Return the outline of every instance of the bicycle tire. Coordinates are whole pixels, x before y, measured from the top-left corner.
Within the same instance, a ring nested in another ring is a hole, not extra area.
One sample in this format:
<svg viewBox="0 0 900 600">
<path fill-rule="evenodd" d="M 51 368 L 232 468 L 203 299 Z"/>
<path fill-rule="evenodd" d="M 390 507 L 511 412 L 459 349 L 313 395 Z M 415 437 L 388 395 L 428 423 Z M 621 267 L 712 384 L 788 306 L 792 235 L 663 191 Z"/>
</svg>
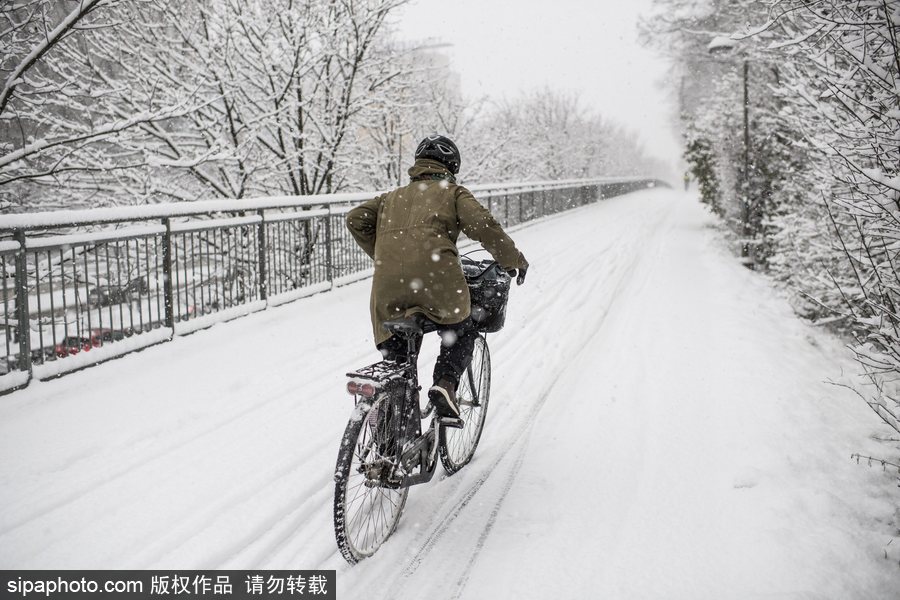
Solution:
<svg viewBox="0 0 900 600">
<path fill-rule="evenodd" d="M 486 417 L 490 395 L 491 369 L 489 348 L 483 335 L 479 334 L 475 341 L 471 363 L 463 375 L 457 390 L 457 397 L 460 407 L 460 417 L 465 425 L 461 428 L 444 428 L 440 438 L 439 449 L 440 458 L 446 472 L 451 475 L 458 471 L 471 461 L 480 440 Z"/>
<path fill-rule="evenodd" d="M 373 475 L 373 470 L 384 468 L 383 456 L 389 451 L 383 446 L 390 443 L 387 434 L 391 420 L 397 416 L 395 406 L 385 392 L 377 395 L 371 404 L 360 402 L 351 416 L 342 438 L 335 473 L 334 512 L 334 527 L 337 544 L 342 555 L 351 565 L 373 555 L 395 530 L 408 497 L 408 488 L 394 489 L 380 486 L 377 482 L 383 480 L 382 474 Z"/>
</svg>

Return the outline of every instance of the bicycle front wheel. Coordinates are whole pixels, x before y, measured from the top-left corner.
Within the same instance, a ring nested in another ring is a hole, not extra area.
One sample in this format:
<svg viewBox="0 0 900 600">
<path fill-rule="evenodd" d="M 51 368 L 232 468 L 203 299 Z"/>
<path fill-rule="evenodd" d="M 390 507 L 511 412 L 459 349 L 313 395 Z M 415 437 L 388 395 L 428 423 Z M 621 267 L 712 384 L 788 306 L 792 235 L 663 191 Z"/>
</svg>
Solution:
<svg viewBox="0 0 900 600">
<path fill-rule="evenodd" d="M 409 488 L 400 488 L 393 460 L 395 453 L 393 433 L 395 406 L 385 392 L 377 396 L 371 405 L 360 402 L 348 422 L 340 447 L 335 474 L 334 513 L 334 525 L 337 544 L 344 558 L 352 565 L 373 554 L 395 530 L 407 498 Z"/>
<path fill-rule="evenodd" d="M 442 463 L 448 474 L 452 474 L 458 471 L 471 461 L 480 439 L 484 425 L 490 395 L 491 367 L 489 350 L 484 335 L 479 335 L 475 341 L 471 363 L 461 378 L 457 392 L 457 399 L 460 409 L 460 417 L 465 425 L 461 428 L 443 428 L 443 433 L 440 440 L 439 451 Z"/>
</svg>

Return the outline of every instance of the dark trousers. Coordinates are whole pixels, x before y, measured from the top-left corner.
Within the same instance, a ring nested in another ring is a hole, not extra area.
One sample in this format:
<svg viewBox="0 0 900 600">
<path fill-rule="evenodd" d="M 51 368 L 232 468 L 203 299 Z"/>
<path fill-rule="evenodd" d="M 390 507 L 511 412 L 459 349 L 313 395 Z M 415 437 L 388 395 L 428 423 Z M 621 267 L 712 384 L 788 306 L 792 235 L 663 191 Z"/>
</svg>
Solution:
<svg viewBox="0 0 900 600">
<path fill-rule="evenodd" d="M 450 325 L 438 325 L 437 330 L 442 339 L 441 348 L 434 370 L 433 380 L 436 385 L 441 379 L 447 379 L 453 382 L 454 386 L 458 386 L 464 372 L 471 362 L 475 340 L 477 336 L 476 326 L 469 318 L 459 323 Z M 407 353 L 408 349 L 406 340 L 397 336 L 393 336 L 377 346 L 386 360 L 391 360 L 405 363 L 408 359 Z M 421 346 L 423 336 L 419 336 L 416 342 L 417 353 Z"/>
</svg>

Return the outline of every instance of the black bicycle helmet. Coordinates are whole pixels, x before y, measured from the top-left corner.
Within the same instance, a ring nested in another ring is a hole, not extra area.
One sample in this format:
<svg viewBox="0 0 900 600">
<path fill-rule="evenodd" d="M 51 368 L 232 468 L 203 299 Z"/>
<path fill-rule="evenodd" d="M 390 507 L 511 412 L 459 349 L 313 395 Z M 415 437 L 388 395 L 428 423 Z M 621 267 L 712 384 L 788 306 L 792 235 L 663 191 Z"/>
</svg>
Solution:
<svg viewBox="0 0 900 600">
<path fill-rule="evenodd" d="M 435 160 L 446 166 L 451 173 L 455 175 L 459 172 L 461 160 L 459 150 L 452 140 L 444 136 L 435 134 L 427 137 L 421 141 L 416 150 L 415 155 L 416 160 L 422 158 Z"/>
</svg>

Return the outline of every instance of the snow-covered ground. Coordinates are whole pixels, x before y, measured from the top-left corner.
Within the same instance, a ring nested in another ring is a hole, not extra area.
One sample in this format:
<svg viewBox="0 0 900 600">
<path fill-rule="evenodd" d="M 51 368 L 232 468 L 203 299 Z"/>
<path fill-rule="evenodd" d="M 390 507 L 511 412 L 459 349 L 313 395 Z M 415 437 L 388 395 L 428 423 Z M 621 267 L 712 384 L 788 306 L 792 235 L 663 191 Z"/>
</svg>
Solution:
<svg viewBox="0 0 900 600">
<path fill-rule="evenodd" d="M 824 381 L 853 369 L 840 343 L 794 318 L 785 301 L 726 252 L 713 226 L 693 197 L 671 190 L 651 190 L 601 202 L 519 230 L 513 234 L 533 265 L 525 286 L 514 288 L 505 330 L 489 338 L 495 372 L 485 435 L 473 462 L 457 475 L 413 488 L 398 530 L 375 557 L 350 568 L 337 553 L 332 531 L 332 475 L 338 444 L 352 401 L 342 390 L 344 372 L 375 360 L 368 320 L 368 281 L 252 315 L 0 399 L 0 568 L 337 568 L 340 598 L 837 598 L 900 598 L 899 490 L 887 475 L 850 461 L 851 452 L 883 453 L 890 447 L 871 438 L 889 435 L 860 399 Z M 437 338 L 433 339 L 422 362 L 434 360 Z"/>
</svg>

